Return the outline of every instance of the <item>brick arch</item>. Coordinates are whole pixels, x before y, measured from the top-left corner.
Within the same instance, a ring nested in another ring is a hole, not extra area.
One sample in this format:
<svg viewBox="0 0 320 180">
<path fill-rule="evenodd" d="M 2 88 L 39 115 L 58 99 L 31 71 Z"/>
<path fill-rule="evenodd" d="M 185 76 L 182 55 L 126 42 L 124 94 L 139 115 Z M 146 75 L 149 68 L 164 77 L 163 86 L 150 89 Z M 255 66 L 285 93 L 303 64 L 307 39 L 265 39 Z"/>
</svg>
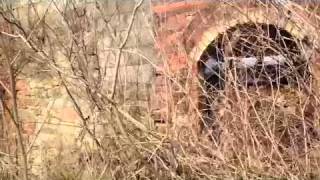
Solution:
<svg viewBox="0 0 320 180">
<path fill-rule="evenodd" d="M 202 54 L 206 51 L 207 47 L 214 41 L 218 39 L 223 33 L 231 29 L 240 25 L 257 24 L 273 25 L 278 28 L 287 32 L 294 38 L 302 41 L 308 43 L 308 41 L 315 39 L 315 37 L 310 37 L 311 33 L 307 30 L 303 28 L 305 25 L 301 23 L 294 18 L 288 18 L 281 12 L 276 9 L 256 7 L 248 8 L 245 13 L 238 11 L 231 13 L 229 17 L 223 18 L 212 18 L 211 13 L 207 17 L 207 22 L 201 20 L 203 14 L 199 13 L 197 17 L 194 18 L 194 24 L 192 21 L 184 34 L 185 38 L 183 42 L 188 54 L 188 64 L 192 64 L 194 71 L 198 73 L 199 70 L 198 63 Z M 193 94 L 197 94 L 199 96 L 194 96 L 194 101 L 197 105 L 197 111 L 202 109 L 205 107 L 202 107 L 203 103 L 200 103 L 204 100 L 202 95 L 202 91 L 199 87 L 199 84 L 195 84 L 192 88 Z M 200 117 L 195 121 L 191 122 L 197 133 L 201 133 L 203 126 L 203 121 Z M 228 12 L 230 7 L 225 7 L 218 11 L 224 11 Z M 308 52 L 307 59 L 311 58 L 313 52 Z M 199 76 L 195 75 L 193 81 L 198 81 L 198 77 Z M 205 14 L 209 12 L 206 10 Z"/>
<path fill-rule="evenodd" d="M 189 59 L 192 64 L 198 61 L 201 55 L 205 50 L 209 44 L 213 42 L 219 35 L 225 32 L 229 29 L 238 25 L 245 24 L 267 24 L 274 25 L 288 32 L 295 38 L 299 40 L 306 40 L 309 34 L 306 30 L 301 27 L 305 26 L 294 19 L 285 18 L 287 17 L 284 14 L 274 9 L 262 8 L 255 8 L 249 9 L 244 14 L 239 11 L 229 14 L 231 16 L 226 19 L 223 18 L 217 21 L 213 20 L 212 22 L 202 23 L 195 23 L 188 28 L 194 30 L 191 34 L 190 31 L 186 31 L 184 35 L 187 40 L 184 42 L 188 53 Z M 194 21 L 199 21 L 196 17 Z M 224 10 L 229 12 L 230 10 Z M 195 25 L 197 27 L 191 27 Z M 189 45 L 188 42 L 192 42 Z M 209 15 L 208 19 L 211 17 Z"/>
<path fill-rule="evenodd" d="M 166 4 L 160 7 L 154 7 L 154 11 L 158 18 L 156 26 L 158 27 L 157 32 L 156 46 L 160 53 L 166 58 L 159 65 L 166 67 L 171 75 L 182 74 L 187 77 L 188 87 L 187 91 L 191 97 L 192 101 L 197 107 L 189 106 L 190 109 L 185 113 L 187 117 L 182 117 L 198 130 L 199 114 L 199 101 L 201 101 L 201 90 L 199 87 L 198 64 L 198 60 L 209 44 L 213 42 L 216 38 L 227 30 L 241 24 L 252 24 L 257 23 L 262 24 L 273 25 L 288 32 L 295 38 L 299 40 L 307 40 L 312 42 L 315 37 L 306 36 L 312 34 L 316 34 L 317 29 L 305 28 L 308 24 L 304 20 L 314 20 L 302 12 L 296 10 L 292 15 L 288 16 L 289 12 L 282 12 L 274 7 L 262 5 L 253 1 L 239 1 L 229 3 L 213 2 L 191 1 L 188 3 L 180 3 Z M 158 117 L 154 119 L 159 119 L 163 122 L 170 122 L 171 112 L 169 105 L 172 101 L 178 105 L 178 100 L 174 100 L 167 94 L 169 87 L 164 83 L 169 81 L 160 69 L 157 73 L 154 84 L 155 90 L 152 103 L 152 114 Z M 186 75 L 183 70 L 192 68 L 191 74 Z M 178 93 L 172 92 L 172 97 Z M 303 21 L 299 18 L 303 16 Z"/>
</svg>

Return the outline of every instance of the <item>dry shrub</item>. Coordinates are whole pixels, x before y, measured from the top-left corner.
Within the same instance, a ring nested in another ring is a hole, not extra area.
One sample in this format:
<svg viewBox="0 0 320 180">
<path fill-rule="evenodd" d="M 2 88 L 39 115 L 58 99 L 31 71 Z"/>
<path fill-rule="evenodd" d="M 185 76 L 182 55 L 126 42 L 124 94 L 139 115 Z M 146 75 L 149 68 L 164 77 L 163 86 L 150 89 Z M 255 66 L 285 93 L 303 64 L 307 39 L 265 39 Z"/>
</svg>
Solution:
<svg viewBox="0 0 320 180">
<path fill-rule="evenodd" d="M 179 77 L 165 73 L 170 82 L 168 89 L 179 91 L 178 95 L 168 92 L 168 96 L 173 97 L 166 103 L 174 109 L 178 101 L 186 104 L 183 108 L 174 110 L 179 111 L 168 115 L 172 120 L 166 124 L 166 133 L 162 133 L 155 129 L 146 125 L 152 121 L 149 112 L 139 113 L 128 113 L 125 108 L 125 98 L 121 99 L 122 90 L 118 87 L 116 75 L 105 84 L 106 75 L 102 73 L 91 73 L 93 69 L 99 72 L 105 68 L 97 62 L 103 57 L 98 51 L 97 42 L 90 43 L 86 41 L 89 24 L 93 18 L 85 9 L 79 8 L 82 4 L 71 1 L 61 8 L 55 2 L 53 7 L 57 12 L 57 17 L 65 23 L 56 22 L 60 34 L 49 29 L 50 23 L 43 21 L 43 26 L 48 28 L 47 36 L 48 40 L 47 44 L 41 44 L 41 41 L 30 39 L 21 34 L 23 42 L 34 50 L 35 57 L 50 65 L 50 70 L 60 81 L 81 118 L 82 122 L 79 144 L 75 151 L 69 151 L 68 147 L 60 150 L 56 156 L 48 155 L 48 159 L 43 162 L 44 170 L 39 176 L 31 176 L 32 178 L 53 179 L 233 179 L 316 179 L 320 178 L 319 165 L 319 135 L 318 130 L 319 118 L 317 110 L 318 106 L 318 91 L 317 86 L 307 86 L 299 81 L 293 86 L 272 87 L 268 86 L 246 87 L 238 85 L 232 72 L 225 80 L 225 89 L 212 92 L 206 90 L 200 76 L 199 89 L 204 89 L 204 97 L 209 99 L 212 114 L 206 120 L 202 113 L 197 114 L 191 98 L 187 92 L 188 78 L 192 69 L 187 69 Z M 258 29 L 255 24 L 250 24 L 243 34 L 240 41 L 231 42 L 236 47 L 235 54 L 248 53 L 239 48 L 245 45 L 257 45 L 249 52 L 265 52 L 254 50 L 259 47 L 268 49 L 268 53 L 289 54 L 296 59 L 295 53 L 284 51 L 280 51 L 286 48 L 277 46 L 281 41 L 274 43 L 271 37 L 260 37 L 267 29 Z M 195 121 L 204 120 L 209 122 L 202 135 L 196 136 L 191 126 L 175 124 L 189 119 Z M 120 42 L 105 50 L 116 54 L 114 61 L 121 59 L 121 52 L 133 52 L 125 48 L 126 39 L 120 38 Z M 100 20 L 106 24 L 101 31 L 108 34 L 111 29 L 103 29 L 109 26 L 108 20 L 103 17 L 103 9 L 96 2 L 91 10 L 102 16 Z M 60 67 L 56 57 L 62 53 L 54 54 L 60 50 L 65 53 L 66 62 L 69 72 Z M 0 164 L 0 168 L 8 170 L 2 174 L 10 174 L 13 180 L 15 171 L 20 171 L 19 164 L 11 163 L 16 165 L 13 169 Z M 231 41 L 238 39 L 230 34 L 219 36 L 220 40 L 227 39 Z M 252 36 L 259 41 L 258 45 L 253 42 L 247 43 L 245 38 Z M 17 33 L 26 28 L 17 23 L 11 26 L 18 26 Z M 295 72 L 291 77 L 309 82 L 299 76 L 294 77 Z M 236 28 L 226 33 L 239 32 Z M 149 62 L 153 61 L 134 53 Z M 87 145 L 84 137 L 91 139 Z M 106 90 L 105 86 L 114 88 Z M 49 46 L 48 50 L 41 45 Z M 131 105 L 137 103 L 133 101 Z"/>
<path fill-rule="evenodd" d="M 195 138 L 192 129 L 185 125 L 181 125 L 166 134 L 165 138 L 152 155 L 148 162 L 144 162 L 144 167 L 148 167 L 145 176 L 154 179 L 161 177 L 167 179 L 223 179 L 227 178 L 244 179 L 319 179 L 319 114 L 317 110 L 319 106 L 317 66 L 309 61 L 309 55 L 301 51 L 303 42 L 296 40 L 281 29 L 274 30 L 275 34 L 270 35 L 269 30 L 277 27 L 255 24 L 245 24 L 231 29 L 217 38 L 216 42 L 211 43 L 202 56 L 204 62 L 199 63 L 201 74 L 210 56 L 221 53 L 221 56 L 247 57 L 258 56 L 283 55 L 286 59 L 288 69 L 278 69 L 280 73 L 276 75 L 275 71 L 269 76 L 262 76 L 267 80 L 261 84 L 247 85 L 248 76 L 259 74 L 240 70 L 232 65 L 223 66 L 223 73 L 215 69 L 217 76 L 211 79 L 206 77 L 204 73 L 200 75 L 201 103 L 201 113 L 196 119 L 188 118 L 192 121 L 200 120 L 203 124 L 203 135 Z M 188 82 L 181 83 L 178 78 L 168 77 L 174 84 L 168 88 L 183 87 L 188 87 Z M 275 80 L 279 74 L 287 78 L 286 83 L 278 82 L 274 84 L 270 80 Z M 178 118 L 170 120 L 174 123 L 184 122 Z M 223 85 L 219 85 L 218 76 L 222 76 Z M 189 100 L 189 105 L 193 103 L 191 97 L 183 97 Z M 176 101 L 172 100 L 169 104 L 174 107 Z M 285 44 L 282 36 L 286 36 Z M 233 34 L 241 32 L 238 36 Z M 225 64 L 230 63 L 224 59 Z M 173 98 L 175 94 L 170 94 Z"/>
</svg>

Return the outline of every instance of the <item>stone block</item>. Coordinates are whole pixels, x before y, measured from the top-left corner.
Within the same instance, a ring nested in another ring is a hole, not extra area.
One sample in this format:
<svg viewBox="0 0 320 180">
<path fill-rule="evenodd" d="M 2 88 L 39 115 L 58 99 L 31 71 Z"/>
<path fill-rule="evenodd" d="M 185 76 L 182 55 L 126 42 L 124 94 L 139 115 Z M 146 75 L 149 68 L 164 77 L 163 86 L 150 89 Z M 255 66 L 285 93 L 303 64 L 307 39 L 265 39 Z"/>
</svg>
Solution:
<svg viewBox="0 0 320 180">
<path fill-rule="evenodd" d="M 143 64 L 145 65 L 140 65 L 130 66 L 120 67 L 119 70 L 118 79 L 120 84 L 131 83 L 151 83 L 154 75 L 154 68 L 149 64 Z M 112 84 L 113 79 L 114 75 L 114 68 L 108 68 L 107 67 L 106 72 L 105 84 L 108 85 Z"/>
<path fill-rule="evenodd" d="M 138 100 L 141 101 L 145 101 L 147 102 L 150 98 L 150 93 L 151 85 L 146 84 L 142 84 L 130 83 L 131 84 L 124 85 L 124 100 L 127 101 L 134 101 Z"/>
<path fill-rule="evenodd" d="M 139 46 L 141 47 L 127 49 L 128 51 L 124 50 L 122 53 L 120 62 L 120 66 L 131 66 L 149 64 L 156 64 L 159 60 L 159 58 L 156 51 L 154 47 L 150 45 L 151 46 Z M 116 56 L 116 52 L 117 50 L 112 51 L 110 50 L 105 50 L 104 52 L 102 49 L 100 55 L 99 53 L 100 67 L 103 68 L 114 68 L 117 60 Z"/>
<path fill-rule="evenodd" d="M 73 107 L 61 107 L 63 108 L 59 108 L 54 110 L 57 118 L 61 121 L 65 122 L 69 122 L 73 123 L 74 122 L 78 122 L 80 121 L 80 117 L 79 116 Z"/>
<path fill-rule="evenodd" d="M 19 93 L 18 95 L 18 107 L 22 109 L 25 109 L 31 106 L 33 106 L 37 105 L 37 100 L 31 97 L 27 96 L 19 96 Z"/>
<path fill-rule="evenodd" d="M 139 2 L 136 0 L 104 0 L 106 1 L 101 1 L 100 5 L 102 6 L 101 9 L 102 7 L 105 11 L 106 16 L 107 15 L 112 15 L 117 9 L 117 12 L 122 13 L 131 13 L 134 8 L 134 6 Z M 149 1 L 144 1 L 144 2 L 140 8 L 140 10 L 144 10 L 149 9 L 150 3 Z"/>
<path fill-rule="evenodd" d="M 146 28 L 145 29 L 140 27 L 135 26 L 131 31 L 130 33 L 126 44 L 125 47 L 130 47 L 130 48 L 149 45 L 154 47 L 155 39 L 152 29 Z M 121 37 L 120 38 L 121 42 L 123 41 L 126 35 L 127 31 L 125 30 L 121 31 L 120 32 Z"/>
</svg>

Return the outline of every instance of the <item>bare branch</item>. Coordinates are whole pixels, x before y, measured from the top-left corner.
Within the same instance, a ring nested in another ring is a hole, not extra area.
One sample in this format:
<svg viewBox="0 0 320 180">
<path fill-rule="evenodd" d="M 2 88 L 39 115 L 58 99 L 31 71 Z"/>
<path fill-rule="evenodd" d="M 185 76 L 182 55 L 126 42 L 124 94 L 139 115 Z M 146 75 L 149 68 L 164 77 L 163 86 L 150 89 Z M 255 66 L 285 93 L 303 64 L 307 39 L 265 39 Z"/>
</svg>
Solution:
<svg viewBox="0 0 320 180">
<path fill-rule="evenodd" d="M 112 86 L 111 99 L 113 99 L 115 94 L 118 77 L 120 62 L 121 60 L 122 50 L 125 46 L 128 40 L 129 34 L 130 36 L 131 31 L 135 18 L 137 12 L 140 6 L 143 4 L 144 0 L 140 0 L 136 5 L 133 10 L 131 17 L 131 20 L 127 29 L 126 34 L 122 42 L 119 47 L 119 49 L 117 53 L 116 60 L 116 65 L 114 71 L 114 75 L 113 82 Z"/>
</svg>

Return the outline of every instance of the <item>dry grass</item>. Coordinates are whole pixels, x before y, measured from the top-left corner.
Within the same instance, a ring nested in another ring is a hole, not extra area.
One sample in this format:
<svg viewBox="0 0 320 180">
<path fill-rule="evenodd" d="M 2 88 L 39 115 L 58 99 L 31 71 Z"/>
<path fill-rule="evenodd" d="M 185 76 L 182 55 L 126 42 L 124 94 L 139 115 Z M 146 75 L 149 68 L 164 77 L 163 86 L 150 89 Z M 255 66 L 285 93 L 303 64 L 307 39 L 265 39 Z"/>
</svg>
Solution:
<svg viewBox="0 0 320 180">
<path fill-rule="evenodd" d="M 32 55 L 30 59 L 42 65 L 45 63 L 63 87 L 81 119 L 81 133 L 77 146 L 66 146 L 53 153 L 45 152 L 40 167 L 35 167 L 30 156 L 27 166 L 29 171 L 27 179 L 62 180 L 95 179 L 99 180 L 116 179 L 259 179 L 320 179 L 319 118 L 319 85 L 317 66 L 306 60 L 308 77 L 303 77 L 295 71 L 285 74 L 296 82 L 278 86 L 263 85 L 247 87 L 237 80 L 240 76 L 235 73 L 236 69 L 231 66 L 225 69 L 224 88 L 216 90 L 215 87 L 206 86 L 200 74 L 198 83 L 203 97 L 209 99 L 206 105 L 211 111 L 210 119 L 204 119 L 203 114 L 195 114 L 197 104 L 188 92 L 189 83 L 186 78 L 192 70 L 187 69 L 179 76 L 163 72 L 169 81 L 168 86 L 168 96 L 173 97 L 167 103 L 174 109 L 177 103 L 175 90 L 179 91 L 178 99 L 185 103 L 184 116 L 173 113 L 169 114 L 171 121 L 166 124 L 166 133 L 162 133 L 156 129 L 147 106 L 142 113 L 127 112 L 125 99 L 121 99 L 126 92 L 117 89 L 119 85 L 117 75 L 118 69 L 115 70 L 115 76 L 111 77 L 111 92 L 103 89 L 106 76 L 90 73 L 95 60 L 86 57 L 90 48 L 97 48 L 97 43 L 85 43 L 85 22 L 90 20 L 91 16 L 84 13 L 85 21 L 75 15 L 79 4 L 68 3 L 62 8 L 52 0 L 52 6 L 65 25 L 57 33 L 50 23 L 38 20 L 46 31 L 44 36 L 49 39 L 47 44 L 40 44 L 38 37 L 33 37 L 32 32 L 27 37 L 21 29 L 31 30 L 18 23 L 11 24 Z M 223 34 L 224 45 L 235 43 L 226 56 L 245 53 L 242 48 L 247 37 L 256 37 L 258 43 L 250 43 L 253 55 L 259 48 L 266 52 L 287 55 L 291 61 L 304 57 L 304 53 L 297 55 L 269 37 L 261 36 L 261 26 L 253 24 L 248 28 L 240 41 L 230 34 Z M 0 179 L 22 179 L 21 153 L 15 149 L 7 153 L 0 153 Z M 125 46 L 129 36 L 134 18 L 131 18 L 125 38 L 107 50 L 116 52 L 116 68 L 120 65 L 121 53 L 130 52 Z M 202 134 L 195 134 L 192 126 L 174 122 L 188 122 L 189 119 L 205 121 Z M 55 51 L 65 52 L 66 70 L 60 67 Z M 136 52 L 130 54 L 137 55 L 158 68 L 151 60 Z M 97 7 L 93 10 L 103 16 L 103 9 Z M 134 17 L 136 10 L 140 7 L 138 3 L 131 16 Z M 34 173 L 34 167 L 42 170 Z M 108 25 L 105 31 L 109 32 L 108 21 L 104 21 Z M 82 101 L 87 102 L 85 111 Z M 76 17 L 66 14 L 71 11 Z M 82 136 L 89 137 L 89 143 Z M 102 65 L 98 63 L 98 68 L 103 69 Z"/>
</svg>

